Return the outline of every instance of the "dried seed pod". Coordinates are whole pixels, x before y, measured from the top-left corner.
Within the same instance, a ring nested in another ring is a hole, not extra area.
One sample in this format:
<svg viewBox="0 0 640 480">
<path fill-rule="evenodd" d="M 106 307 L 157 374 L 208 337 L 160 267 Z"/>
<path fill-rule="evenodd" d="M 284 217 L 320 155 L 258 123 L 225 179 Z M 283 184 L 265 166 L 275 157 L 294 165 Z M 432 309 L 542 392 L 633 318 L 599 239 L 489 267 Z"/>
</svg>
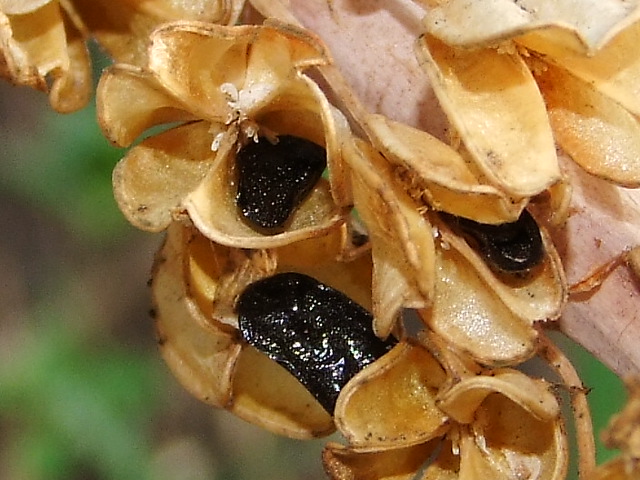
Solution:
<svg viewBox="0 0 640 480">
<path fill-rule="evenodd" d="M 495 224 L 485 224 L 476 222 L 472 220 L 444 213 L 440 214 L 448 223 L 462 231 L 466 236 L 471 238 L 473 243 L 491 268 L 499 272 L 512 273 L 523 273 L 530 270 L 542 262 L 544 255 L 544 248 L 539 228 L 535 220 L 528 211 L 523 210 L 519 218 L 514 222 Z"/>
<path fill-rule="evenodd" d="M 238 190 L 236 202 L 243 216 L 251 224 L 259 229 L 274 233 L 282 231 L 293 212 L 304 198 L 309 194 L 321 176 L 327 164 L 325 149 L 309 140 L 291 135 L 276 136 L 275 143 L 265 137 L 260 137 L 258 142 L 251 142 L 244 146 L 236 155 L 236 163 L 238 171 Z"/>
<path fill-rule="evenodd" d="M 328 412 L 332 412 L 341 389 L 354 375 L 390 350 L 395 343 L 393 339 L 382 341 L 376 337 L 371 328 L 373 318 L 371 314 L 340 292 L 303 274 L 288 272 L 269 277 L 254 283 L 245 290 L 238 300 L 239 327 L 243 337 L 247 342 L 270 357 L 295 375 L 298 380 L 308 388 Z"/>
</svg>

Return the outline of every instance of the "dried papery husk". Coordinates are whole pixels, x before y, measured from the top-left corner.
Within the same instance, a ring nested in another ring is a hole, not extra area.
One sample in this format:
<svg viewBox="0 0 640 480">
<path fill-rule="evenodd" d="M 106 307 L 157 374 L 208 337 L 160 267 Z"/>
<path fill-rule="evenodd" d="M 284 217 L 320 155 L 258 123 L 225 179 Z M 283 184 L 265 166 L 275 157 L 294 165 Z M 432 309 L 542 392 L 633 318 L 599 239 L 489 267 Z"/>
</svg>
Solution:
<svg viewBox="0 0 640 480">
<path fill-rule="evenodd" d="M 436 271 L 435 294 L 431 308 L 417 311 L 424 323 L 466 355 L 483 364 L 496 365 L 517 364 L 531 357 L 535 352 L 536 331 L 531 324 L 510 310 L 492 288 L 478 275 L 477 271 L 461 253 L 450 247 L 446 249 L 441 247 L 436 249 Z"/>
<path fill-rule="evenodd" d="M 331 442 L 326 445 L 323 452 L 323 462 L 325 470 L 331 479 L 336 480 L 372 479 L 379 480 L 413 480 L 416 474 L 428 458 L 438 447 L 441 441 L 439 438 L 432 441 L 408 447 L 364 453 L 360 451 Z M 445 477 L 436 477 L 440 480 L 445 480 Z"/>
<path fill-rule="evenodd" d="M 158 255 L 155 265 L 152 286 L 156 323 L 156 329 L 161 352 L 167 364 L 183 386 L 199 400 L 218 407 L 224 407 L 230 399 L 233 368 L 241 349 L 234 335 L 218 329 L 207 320 L 189 297 L 183 275 L 183 253 L 185 238 L 188 233 L 180 223 L 174 223 L 168 230 L 165 243 Z"/>
<path fill-rule="evenodd" d="M 157 260 L 153 282 L 153 290 L 158 332 L 163 355 L 168 365 L 185 388 L 201 400 L 212 405 L 227 409 L 242 418 L 275 433 L 295 438 L 308 438 L 330 434 L 334 429 L 332 418 L 303 386 L 291 374 L 267 357 L 241 342 L 237 333 L 211 318 L 205 317 L 205 313 L 199 309 L 198 302 L 191 298 L 184 275 L 188 241 L 194 234 L 193 229 L 174 221 L 169 228 L 166 242 Z"/>
<path fill-rule="evenodd" d="M 316 400 L 308 390 L 289 372 L 265 355 L 251 347 L 245 346 L 235 365 L 231 399 L 226 408 L 239 417 L 272 432 L 292 438 L 303 439 L 321 437 L 331 434 L 335 429 L 332 417 Z"/>
<path fill-rule="evenodd" d="M 640 17 L 639 2 L 620 0 L 562 0 L 550 2 L 543 0 L 486 0 L 482 2 L 476 2 L 472 0 L 420 0 L 430 5 L 425 18 L 425 24 L 429 33 L 454 46 L 472 47 L 493 45 L 533 30 L 544 30 L 557 42 L 577 52 L 592 54 L 604 45 L 619 32 Z"/>
<path fill-rule="evenodd" d="M 517 198 L 531 196 L 542 192 L 560 178 L 555 146 L 544 103 L 533 76 L 520 56 L 490 48 L 470 51 L 453 48 L 428 35 L 424 35 L 419 42 L 417 52 L 422 65 L 428 74 L 441 105 L 463 141 L 466 148 L 487 180 L 509 195 Z"/>
<path fill-rule="evenodd" d="M 44 91 L 49 91 L 49 82 L 51 86 L 50 101 L 53 108 L 64 113 L 73 111 L 85 106 L 90 97 L 92 84 L 89 63 L 89 55 L 81 33 L 69 20 L 57 1 L 48 2 L 29 2 L 20 5 L 14 2 L 4 3 L 0 6 L 0 74 L 16 84 L 29 86 Z"/>
<path fill-rule="evenodd" d="M 339 395 L 334 413 L 336 426 L 349 443 L 350 447 L 361 452 L 369 452 L 410 446 L 425 442 L 443 434 L 448 427 L 447 416 L 436 407 L 435 401 L 439 386 L 446 380 L 445 372 L 428 350 L 408 338 L 399 343 L 388 353 L 358 373 L 345 386 Z"/>
<path fill-rule="evenodd" d="M 301 29 L 281 24 L 249 25 L 230 27 L 194 22 L 176 22 L 158 28 L 152 35 L 149 59 L 149 67 L 167 91 L 184 101 L 187 109 L 201 118 L 226 122 L 228 114 L 237 110 L 248 118 L 263 108 L 274 98 L 291 87 L 290 81 L 298 69 L 325 63 L 330 59 L 321 44 L 309 33 Z M 226 84 L 233 85 L 238 93 L 238 99 L 232 99 L 233 107 L 229 105 L 229 93 L 220 87 Z M 195 72 L 202 72 L 204 67 L 206 74 L 194 76 Z M 185 57 L 184 50 L 189 50 L 189 56 Z M 216 68 L 217 64 L 225 68 Z"/>
<path fill-rule="evenodd" d="M 133 148 L 117 165 L 113 173 L 113 181 L 114 195 L 119 207 L 126 217 L 134 226 L 147 231 L 158 232 L 164 230 L 175 216 L 183 212 L 182 204 L 185 197 L 199 185 L 212 167 L 216 154 L 210 150 L 210 125 L 205 122 L 196 122 L 179 126 L 149 138 Z"/>
<path fill-rule="evenodd" d="M 541 379 L 534 379 L 517 370 L 505 368 L 486 371 L 479 375 L 464 378 L 449 388 L 441 391 L 438 397 L 438 406 L 446 413 L 457 422 L 467 424 L 473 422 L 476 417 L 476 412 L 488 396 L 497 392 L 509 399 L 537 419 L 544 422 L 556 419 L 560 414 L 559 406 L 556 398 L 550 390 L 550 384 Z"/>
<path fill-rule="evenodd" d="M 374 114 L 368 117 L 367 121 L 373 144 L 384 153 L 388 160 L 399 167 L 398 173 L 412 196 L 427 202 L 432 209 L 445 211 L 452 214 L 469 218 L 482 223 L 499 223 L 516 220 L 528 200 L 511 198 L 502 191 L 482 181 L 479 175 L 460 153 L 428 133 L 391 120 L 384 116 Z"/>
<path fill-rule="evenodd" d="M 231 248 L 216 244 L 195 231 L 186 243 L 184 256 L 185 262 L 185 268 L 184 273 L 187 285 L 187 292 L 197 305 L 203 317 L 209 322 L 221 323 L 236 328 L 238 327 L 238 318 L 235 308 L 237 299 L 247 286 L 255 281 L 275 273 L 277 262 L 274 252 L 266 250 L 255 250 Z"/>
<path fill-rule="evenodd" d="M 529 325 L 536 321 L 543 321 L 556 319 L 560 314 L 567 300 L 568 289 L 561 261 L 558 253 L 545 228 L 538 225 L 544 249 L 544 256 L 542 262 L 522 275 L 498 274 L 493 271 L 479 254 L 461 237 L 452 233 L 450 229 L 437 219 L 433 219 L 432 223 L 437 226 L 442 243 L 455 250 L 465 258 L 476 272 L 475 275 L 482 279 L 488 287 L 492 289 L 511 311 Z"/>
<path fill-rule="evenodd" d="M 552 64 L 567 71 L 572 75 L 592 85 L 592 87 L 616 102 L 636 116 L 640 114 L 640 87 L 637 80 L 640 76 L 640 55 L 637 50 L 637 46 L 640 41 L 640 21 L 636 21 L 622 30 L 605 45 L 592 56 L 581 55 L 571 51 L 556 43 L 552 37 L 544 36 L 537 32 L 532 32 L 517 39 L 516 41 L 541 57 L 544 62 Z"/>
<path fill-rule="evenodd" d="M 640 187 L 640 126 L 639 119 L 618 103 L 602 93 L 598 86 L 576 78 L 565 70 L 549 65 L 536 76 L 547 103 L 550 121 L 559 144 L 568 155 L 586 171 L 605 180 L 627 187 Z"/>
<path fill-rule="evenodd" d="M 478 479 L 497 478 L 530 478 L 556 480 L 561 480 L 566 477 L 569 456 L 566 436 L 561 418 L 559 417 L 545 421 L 537 419 L 526 410 L 503 395 L 496 393 L 486 399 L 476 413 L 475 421 L 469 430 L 464 429 L 460 441 L 460 478 Z"/>
<path fill-rule="evenodd" d="M 355 207 L 367 228 L 371 240 L 374 269 L 373 274 L 373 297 L 374 331 L 380 338 L 386 338 L 393 328 L 402 308 L 424 308 L 430 304 L 433 291 L 434 246 L 431 227 L 428 221 L 419 211 L 418 206 L 403 189 L 401 184 L 394 178 L 390 164 L 369 145 L 363 142 L 356 142 L 349 150 L 346 159 L 351 169 Z"/>
</svg>

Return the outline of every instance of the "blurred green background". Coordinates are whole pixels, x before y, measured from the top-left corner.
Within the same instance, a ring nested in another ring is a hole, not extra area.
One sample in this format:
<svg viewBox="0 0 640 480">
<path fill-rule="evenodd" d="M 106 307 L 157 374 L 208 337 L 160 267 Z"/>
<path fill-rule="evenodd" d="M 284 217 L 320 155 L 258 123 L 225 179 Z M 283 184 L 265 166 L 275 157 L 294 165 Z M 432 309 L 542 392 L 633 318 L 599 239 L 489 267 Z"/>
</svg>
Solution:
<svg viewBox="0 0 640 480">
<path fill-rule="evenodd" d="M 152 323 L 149 316 L 150 294 L 146 286 L 153 255 L 162 237 L 136 231 L 125 222 L 111 196 L 110 172 L 122 153 L 102 138 L 95 120 L 95 107 L 65 117 L 49 110 L 46 95 L 0 82 L 0 142 L 2 146 L 0 164 L 0 283 L 3 293 L 0 308 L 0 478 L 9 480 L 104 479 L 239 479 L 310 480 L 324 478 L 319 455 L 324 441 L 298 442 L 272 436 L 222 411 L 217 411 L 191 398 L 170 375 L 156 348 Z M 593 388 L 590 399 L 598 432 L 625 401 L 621 381 L 580 348 L 570 347 L 586 385 Z M 599 446 L 599 462 L 613 454 Z"/>
</svg>

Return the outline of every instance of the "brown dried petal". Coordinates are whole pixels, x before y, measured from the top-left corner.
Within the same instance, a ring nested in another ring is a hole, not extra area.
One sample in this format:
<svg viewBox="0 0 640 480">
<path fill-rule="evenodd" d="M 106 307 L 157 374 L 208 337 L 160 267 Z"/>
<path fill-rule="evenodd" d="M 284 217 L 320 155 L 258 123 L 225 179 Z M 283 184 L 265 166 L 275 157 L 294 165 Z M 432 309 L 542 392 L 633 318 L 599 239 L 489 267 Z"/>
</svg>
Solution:
<svg viewBox="0 0 640 480">
<path fill-rule="evenodd" d="M 548 106 L 550 120 L 558 143 L 571 158 L 588 172 L 599 177 L 626 187 L 640 187 L 640 124 L 635 116 L 614 100 L 603 94 L 599 89 L 599 84 L 592 85 L 573 76 L 560 68 L 550 65 L 538 75 L 539 82 Z"/>
<path fill-rule="evenodd" d="M 429 32 L 451 45 L 464 46 L 469 47 L 494 44 L 523 34 L 532 30 L 546 30 L 551 38 L 577 51 L 592 53 L 605 44 L 621 30 L 638 18 L 640 14 L 637 1 L 613 0 L 558 0 L 551 2 L 544 0 L 486 0 L 482 2 L 475 2 L 471 0 L 421 0 L 425 3 L 432 4 L 425 19 L 425 23 Z"/>
<path fill-rule="evenodd" d="M 379 337 L 385 338 L 394 327 L 400 308 L 425 308 L 431 301 L 433 286 L 434 244 L 430 225 L 427 219 L 421 215 L 416 204 L 403 190 L 400 183 L 393 177 L 390 166 L 379 154 L 363 142 L 357 147 L 350 150 L 347 159 L 352 170 L 353 190 L 356 209 L 366 225 L 371 238 L 374 267 L 373 288 L 374 330 Z"/>
<path fill-rule="evenodd" d="M 491 288 L 478 276 L 477 272 L 464 256 L 454 249 L 437 248 L 435 294 L 432 309 L 418 311 L 424 322 L 438 334 L 481 363 L 486 364 L 513 364 L 518 363 L 532 356 L 535 351 L 535 341 L 537 334 L 532 326 L 510 310 Z"/>
<path fill-rule="evenodd" d="M 475 376 L 465 378 L 448 389 L 440 393 L 438 399 L 438 406 L 455 420 L 460 423 L 472 423 L 476 417 L 476 412 L 488 396 L 494 393 L 499 393 L 518 405 L 530 415 L 545 422 L 557 419 L 560 413 L 558 403 L 555 396 L 551 393 L 549 384 L 541 380 L 535 380 L 516 370 L 510 369 L 497 369 Z"/>
<path fill-rule="evenodd" d="M 165 132 L 147 139 L 132 149 L 118 164 L 113 173 L 114 194 L 120 208 L 130 222 L 137 227 L 149 231 L 158 232 L 166 228 L 176 214 L 180 212 L 184 198 L 199 185 L 211 168 L 216 155 L 211 150 L 211 126 L 205 122 L 196 122 L 171 129 Z"/>
<path fill-rule="evenodd" d="M 201 314 L 188 296 L 183 277 L 182 252 L 185 232 L 182 225 L 175 223 L 169 228 L 166 241 L 157 258 L 152 286 L 156 318 L 156 327 L 161 351 L 165 360 L 177 378 L 197 399 L 221 408 L 226 405 L 231 395 L 231 381 L 234 365 L 240 352 L 240 347 L 233 335 L 214 328 L 205 328 L 206 319 L 200 318 Z"/>
<path fill-rule="evenodd" d="M 194 233 L 179 223 L 172 223 L 168 230 L 167 240 L 158 258 L 153 283 L 153 290 L 157 316 L 157 327 L 163 355 L 169 366 L 184 386 L 198 398 L 213 405 L 225 408 L 244 419 L 276 433 L 296 438 L 307 438 L 329 434 L 334 428 L 332 418 L 303 386 L 289 373 L 277 364 L 251 347 L 243 346 L 235 333 L 230 333 L 218 323 L 206 317 L 189 295 L 184 275 L 186 243 Z"/>
<path fill-rule="evenodd" d="M 377 451 L 383 449 L 410 446 L 425 442 L 442 434 L 447 429 L 447 417 L 435 406 L 435 398 L 438 388 L 445 380 L 445 373 L 431 354 L 424 348 L 410 341 L 405 341 L 400 343 L 388 353 L 364 369 L 349 381 L 340 393 L 334 413 L 336 426 L 349 442 L 350 446 L 361 451 Z"/>
<path fill-rule="evenodd" d="M 454 149 L 425 132 L 391 120 L 381 115 L 370 115 L 367 120 L 370 131 L 375 132 L 373 142 L 391 162 L 400 167 L 400 175 L 413 197 L 423 197 L 432 208 L 468 218 L 483 223 L 499 223 L 516 220 L 527 202 L 507 197 L 502 191 L 481 181 L 479 174 L 471 169 L 469 163 Z"/>
<path fill-rule="evenodd" d="M 236 102 L 236 108 L 248 116 L 265 106 L 284 90 L 297 69 L 327 61 L 326 54 L 319 43 L 310 34 L 291 26 L 260 26 L 250 25 L 229 27 L 193 22 L 176 22 L 161 27 L 152 34 L 149 65 L 163 87 L 186 104 L 188 110 L 200 117 L 225 122 L 230 111 L 229 100 Z M 225 84 L 233 85 L 240 94 L 238 99 L 232 99 L 220 87 Z"/>
<path fill-rule="evenodd" d="M 488 397 L 477 412 L 473 428 L 473 437 L 463 433 L 460 446 L 460 478 L 481 480 L 491 478 L 536 478 L 548 480 L 561 480 L 565 478 L 568 464 L 568 445 L 561 418 L 544 421 L 538 420 L 528 412 L 505 396 L 495 394 Z"/>
<path fill-rule="evenodd" d="M 429 76 L 438 99 L 475 162 L 477 166 L 489 181 L 512 196 L 519 197 L 531 196 L 542 192 L 560 178 L 555 146 L 544 103 L 534 79 L 523 60 L 517 54 L 501 53 L 493 49 L 468 51 L 453 48 L 426 34 L 420 41 L 418 54 Z"/>
<path fill-rule="evenodd" d="M 498 275 L 491 269 L 475 250 L 470 247 L 463 238 L 453 234 L 438 221 L 434 220 L 433 224 L 438 225 L 439 233 L 442 239 L 440 245 L 445 245 L 458 251 L 476 271 L 475 275 L 484 280 L 485 284 L 489 286 L 512 312 L 528 324 L 538 321 L 555 319 L 560 315 L 561 311 L 567 300 L 567 286 L 560 258 L 548 234 L 544 228 L 539 226 L 545 253 L 541 264 L 535 267 L 529 272 L 521 276 L 508 274 Z"/>
<path fill-rule="evenodd" d="M 440 439 L 404 448 L 365 453 L 334 443 L 328 443 L 323 452 L 323 462 L 325 470 L 331 479 L 336 480 L 412 480 L 425 461 L 438 446 Z M 435 480 L 446 480 L 442 477 L 429 477 Z"/>
</svg>

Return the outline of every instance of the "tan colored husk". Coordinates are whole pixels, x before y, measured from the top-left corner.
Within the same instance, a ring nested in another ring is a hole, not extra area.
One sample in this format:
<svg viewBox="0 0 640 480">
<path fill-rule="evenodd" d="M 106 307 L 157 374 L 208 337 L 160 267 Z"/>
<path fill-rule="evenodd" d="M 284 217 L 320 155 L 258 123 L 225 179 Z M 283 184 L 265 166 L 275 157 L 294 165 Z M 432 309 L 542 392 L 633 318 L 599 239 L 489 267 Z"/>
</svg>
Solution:
<svg viewBox="0 0 640 480">
<path fill-rule="evenodd" d="M 532 326 L 510 311 L 497 295 L 479 278 L 471 265 L 455 250 L 437 249 L 435 297 L 431 308 L 418 311 L 424 323 L 463 352 L 483 364 L 496 365 L 515 364 L 530 358 L 535 352 L 536 331 Z"/>
<path fill-rule="evenodd" d="M 435 219 L 431 222 L 437 227 L 441 240 L 439 245 L 446 245 L 455 250 L 467 260 L 477 276 L 483 280 L 498 296 L 511 311 L 515 315 L 530 325 L 536 321 L 554 320 L 558 318 L 567 300 L 568 287 L 559 255 L 545 228 L 539 225 L 544 251 L 544 256 L 541 263 L 528 272 L 521 275 L 497 274 L 492 271 L 480 255 L 461 237 L 452 233 L 450 229 L 440 221 Z"/>
<path fill-rule="evenodd" d="M 542 380 L 533 379 L 518 370 L 504 368 L 492 370 L 489 375 L 481 375 L 465 378 L 440 394 L 438 398 L 438 407 L 459 423 L 472 423 L 476 415 L 476 411 L 489 395 L 495 392 L 499 392 L 540 421 L 552 421 L 560 415 L 559 406 L 555 396 L 551 393 L 549 384 Z"/>
<path fill-rule="evenodd" d="M 411 127 L 391 120 L 381 115 L 368 115 L 367 122 L 373 144 L 384 153 L 387 159 L 398 167 L 396 171 L 408 191 L 416 200 L 426 202 L 430 208 L 469 218 L 482 223 L 501 223 L 517 219 L 527 200 L 510 198 L 502 191 L 482 181 L 479 174 L 471 169 L 469 162 L 455 150 L 426 132 Z"/>
<path fill-rule="evenodd" d="M 226 328 L 214 318 L 208 318 L 191 296 L 185 276 L 185 256 L 188 252 L 188 244 L 194 233 L 192 229 L 176 222 L 169 227 L 166 242 L 158 258 L 152 283 L 158 334 L 162 352 L 167 363 L 181 383 L 200 400 L 218 407 L 226 408 L 240 417 L 275 433 L 295 438 L 308 438 L 330 434 L 334 428 L 332 418 L 302 385 L 288 372 L 267 357 L 239 341 L 237 332 Z M 252 278 L 244 278 L 245 283 Z"/>
<path fill-rule="evenodd" d="M 581 54 L 593 54 L 617 34 L 640 17 L 639 2 L 620 0 L 556 0 L 552 2 L 545 0 L 485 0 L 481 2 L 470 0 L 419 0 L 430 5 L 425 18 L 426 29 L 433 35 L 453 46 L 473 47 L 494 45 L 534 30 L 542 31 L 556 42 Z"/>
<path fill-rule="evenodd" d="M 416 204 L 394 179 L 390 164 L 369 145 L 363 142 L 357 142 L 347 152 L 346 160 L 352 170 L 351 174 L 355 208 L 365 224 L 371 239 L 374 268 L 373 277 L 373 297 L 374 331 L 380 338 L 386 338 L 393 328 L 402 308 L 424 308 L 430 304 L 433 293 L 434 244 L 430 224 L 420 212 Z"/>
<path fill-rule="evenodd" d="M 453 48 L 428 35 L 424 35 L 419 41 L 417 52 L 422 65 L 427 73 L 442 107 L 482 174 L 498 188 L 517 198 L 535 195 L 545 190 L 560 178 L 555 146 L 544 103 L 534 79 L 526 64 L 518 55 L 491 49 L 482 49 L 470 51 Z"/>
<path fill-rule="evenodd" d="M 327 233 L 344 222 L 351 204 L 351 197 L 342 159 L 344 138 L 351 135 L 347 122 L 341 114 L 331 106 L 318 86 L 299 70 L 331 60 L 317 40 L 303 30 L 273 22 L 261 26 L 249 25 L 233 28 L 196 22 L 174 22 L 153 32 L 149 56 L 150 73 L 128 66 L 114 66 L 106 73 L 98 88 L 99 116 L 103 130 L 118 145 L 128 145 L 146 129 L 167 122 L 201 121 L 177 127 L 148 139 L 133 148 L 114 170 L 114 194 L 125 214 L 135 225 L 150 231 L 162 231 L 174 217 L 186 211 L 200 231 L 218 243 L 245 248 L 271 248 Z M 243 143 L 265 136 L 270 139 L 279 134 L 289 134 L 308 139 L 326 148 L 330 182 L 321 180 L 292 216 L 284 232 L 273 235 L 264 234 L 249 226 L 241 217 L 235 202 L 236 190 L 235 155 Z M 206 75 L 199 75 L 203 65 L 207 65 Z M 182 53 L 185 48 L 191 52 L 187 58 Z"/>
<path fill-rule="evenodd" d="M 361 371 L 346 384 L 339 395 L 334 413 L 336 426 L 346 439 L 351 447 L 360 451 L 375 451 L 405 447 L 425 442 L 444 433 L 447 427 L 447 416 L 436 407 L 435 400 L 439 386 L 445 381 L 445 373 L 429 351 L 410 340 L 405 340 L 397 345 L 388 353 Z"/>
<path fill-rule="evenodd" d="M 392 480 L 413 480 L 417 472 L 437 446 L 440 440 L 436 439 L 433 441 L 403 448 L 364 453 L 336 443 L 331 442 L 326 445 L 323 452 L 323 464 L 326 472 L 332 480 L 354 480 L 359 479 Z"/>
<path fill-rule="evenodd" d="M 545 69 L 536 75 L 546 101 L 550 120 L 557 141 L 564 151 L 586 171 L 603 179 L 628 187 L 640 187 L 640 124 L 637 117 L 614 100 L 603 94 L 600 83 L 591 84 L 573 76 L 565 70 L 548 64 Z"/>
<path fill-rule="evenodd" d="M 85 42 L 92 37 L 117 61 L 143 65 L 146 61 L 148 36 L 155 27 L 165 22 L 182 18 L 230 24 L 237 21 L 245 0 L 202 0 L 196 3 L 171 0 L 159 0 L 140 2 L 124 0 L 62 1 L 26 1 L 4 0 L 0 4 L 0 74 L 15 83 L 50 92 L 50 102 L 53 108 L 60 112 L 71 112 L 83 107 L 89 100 L 92 88 L 90 59 Z"/>
</svg>

